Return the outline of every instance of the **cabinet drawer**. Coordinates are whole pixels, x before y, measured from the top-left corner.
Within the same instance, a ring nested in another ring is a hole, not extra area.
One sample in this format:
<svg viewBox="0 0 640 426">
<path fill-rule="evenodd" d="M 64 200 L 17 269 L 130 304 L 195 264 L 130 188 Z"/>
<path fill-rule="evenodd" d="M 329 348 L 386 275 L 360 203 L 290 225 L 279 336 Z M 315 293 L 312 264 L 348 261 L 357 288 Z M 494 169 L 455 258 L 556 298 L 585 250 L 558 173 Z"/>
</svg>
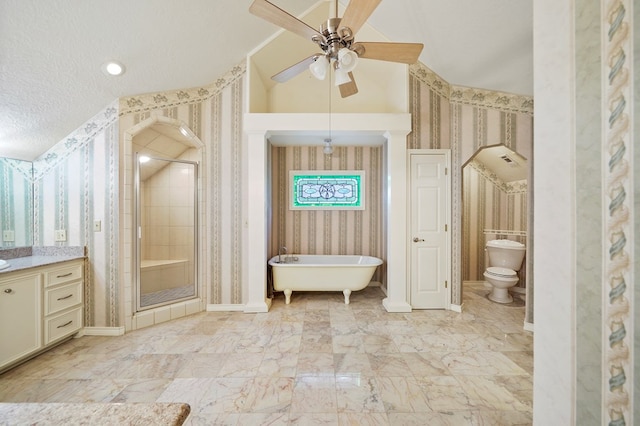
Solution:
<svg viewBox="0 0 640 426">
<path fill-rule="evenodd" d="M 68 312 L 45 319 L 44 332 L 45 330 L 45 339 L 44 344 L 46 345 L 60 338 L 67 336 L 76 332 L 82 327 L 82 307 L 78 307 L 78 308 Z"/>
<path fill-rule="evenodd" d="M 45 273 L 45 287 L 47 287 L 77 280 L 83 277 L 83 262 L 75 262 L 77 263 L 68 264 L 64 266 L 50 270 Z"/>
<path fill-rule="evenodd" d="M 82 281 L 79 281 L 54 288 L 49 288 L 45 290 L 45 295 L 44 299 L 45 307 L 44 311 L 46 316 L 47 315 L 53 314 L 82 303 Z"/>
</svg>

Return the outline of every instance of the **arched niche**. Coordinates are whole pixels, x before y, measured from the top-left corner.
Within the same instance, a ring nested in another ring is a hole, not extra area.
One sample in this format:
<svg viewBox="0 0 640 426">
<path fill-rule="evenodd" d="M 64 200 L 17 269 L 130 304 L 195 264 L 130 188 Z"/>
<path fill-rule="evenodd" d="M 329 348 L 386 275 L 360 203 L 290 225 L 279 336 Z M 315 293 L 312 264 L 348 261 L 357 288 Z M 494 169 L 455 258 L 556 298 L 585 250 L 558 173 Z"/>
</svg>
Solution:
<svg viewBox="0 0 640 426">
<path fill-rule="evenodd" d="M 124 131 L 124 135 L 120 169 L 124 176 L 120 200 L 124 207 L 123 223 L 121 227 L 125 241 L 124 249 L 121 254 L 121 261 L 126 265 L 132 265 L 132 268 L 125 268 L 122 281 L 122 289 L 124 296 L 124 314 L 126 330 L 131 330 L 151 324 L 142 321 L 134 315 L 135 305 L 133 268 L 135 256 L 133 242 L 134 234 L 134 153 L 141 150 L 167 158 L 176 158 L 186 151 L 194 148 L 198 153 L 198 161 L 202 161 L 205 157 L 205 145 L 195 134 L 186 123 L 180 120 L 158 115 L 153 115 L 134 126 Z M 205 305 L 207 288 L 203 284 L 202 261 L 198 266 L 199 284 L 199 298 L 192 303 L 191 311 L 201 311 Z M 204 202 L 202 185 L 198 183 L 198 188 L 200 204 L 198 233 L 201 237 L 201 244 L 206 244 L 206 225 L 204 211 Z M 200 167 L 201 172 L 199 178 L 200 182 L 204 180 L 205 167 Z M 142 314 L 153 318 L 153 309 Z"/>
<path fill-rule="evenodd" d="M 527 245 L 527 252 L 524 265 L 519 272 L 520 282 L 511 290 L 520 294 L 527 304 L 532 304 L 533 290 L 533 282 L 529 278 L 532 267 L 532 256 L 530 240 L 530 220 L 531 214 L 529 181 L 531 170 L 530 161 L 523 155 L 502 144 L 496 144 L 481 147 L 462 165 L 462 221 L 462 261 L 461 280 L 464 288 L 464 282 L 484 281 L 483 273 L 487 266 L 484 248 L 487 240 L 509 238 Z M 525 318 L 525 324 L 531 321 Z M 525 317 L 529 311 L 526 309 Z"/>
<path fill-rule="evenodd" d="M 331 119 L 331 132 L 339 137 L 348 134 L 355 136 L 365 134 L 378 141 L 384 148 L 384 165 L 387 183 L 386 198 L 383 209 L 385 217 L 385 244 L 387 296 L 383 301 L 383 305 L 388 312 L 411 312 L 407 282 L 407 240 L 406 217 L 407 212 L 406 169 L 406 136 L 411 130 L 411 114 L 332 114 Z M 269 152 L 271 138 L 298 135 L 299 140 L 317 144 L 318 135 L 327 131 L 328 114 L 312 114 L 245 114 L 245 131 L 248 137 L 248 182 L 248 232 L 252 241 L 248 249 L 248 302 L 245 306 L 245 312 L 268 312 L 271 302 L 266 293 L 270 204 L 269 206 L 270 170 Z"/>
</svg>

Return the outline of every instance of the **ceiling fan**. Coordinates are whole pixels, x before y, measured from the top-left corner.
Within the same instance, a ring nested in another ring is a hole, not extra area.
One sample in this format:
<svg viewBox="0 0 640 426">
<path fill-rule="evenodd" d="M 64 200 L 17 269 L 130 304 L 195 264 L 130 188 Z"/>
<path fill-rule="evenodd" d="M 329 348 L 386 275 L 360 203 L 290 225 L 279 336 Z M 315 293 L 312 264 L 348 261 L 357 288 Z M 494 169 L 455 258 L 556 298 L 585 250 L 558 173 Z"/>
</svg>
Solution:
<svg viewBox="0 0 640 426">
<path fill-rule="evenodd" d="M 356 94 L 358 90 L 352 72 L 359 58 L 372 59 L 409 64 L 416 62 L 423 48 L 422 43 L 356 42 L 355 35 L 382 0 L 350 0 L 342 18 L 337 18 L 337 0 L 335 1 L 336 17 L 331 17 L 317 30 L 266 0 L 254 0 L 249 9 L 251 13 L 317 44 L 323 52 L 314 54 L 272 76 L 273 80 L 281 83 L 289 80 L 307 69 L 318 79 L 324 80 L 331 67 L 334 71 L 335 83 L 339 87 L 342 98 Z"/>
</svg>

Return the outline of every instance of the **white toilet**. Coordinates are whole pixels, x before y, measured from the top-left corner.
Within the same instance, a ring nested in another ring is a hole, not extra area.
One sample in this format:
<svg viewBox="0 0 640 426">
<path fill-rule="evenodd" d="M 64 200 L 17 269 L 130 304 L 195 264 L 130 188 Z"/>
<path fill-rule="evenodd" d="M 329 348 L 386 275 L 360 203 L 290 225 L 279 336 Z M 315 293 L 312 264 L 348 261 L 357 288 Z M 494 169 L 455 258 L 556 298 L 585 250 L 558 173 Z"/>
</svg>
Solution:
<svg viewBox="0 0 640 426">
<path fill-rule="evenodd" d="M 513 299 L 507 290 L 516 285 L 519 279 L 517 273 L 521 266 L 525 255 L 525 245 L 516 241 L 503 239 L 501 240 L 489 240 L 486 245 L 486 250 L 488 254 L 488 266 L 483 275 L 488 283 L 492 286 L 492 290 L 488 297 L 491 300 L 500 303 L 511 303 Z"/>
</svg>

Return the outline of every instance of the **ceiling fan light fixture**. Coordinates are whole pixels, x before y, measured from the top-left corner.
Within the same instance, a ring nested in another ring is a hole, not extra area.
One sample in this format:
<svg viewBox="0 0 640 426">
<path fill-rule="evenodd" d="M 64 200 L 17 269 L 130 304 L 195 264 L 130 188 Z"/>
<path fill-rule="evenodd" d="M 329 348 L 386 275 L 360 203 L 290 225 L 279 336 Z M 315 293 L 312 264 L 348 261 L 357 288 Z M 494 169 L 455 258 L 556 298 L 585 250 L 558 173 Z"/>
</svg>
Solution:
<svg viewBox="0 0 640 426">
<path fill-rule="evenodd" d="M 325 139 L 324 142 L 325 144 L 323 149 L 323 153 L 326 155 L 331 155 L 333 152 L 333 148 L 331 143 L 331 139 Z"/>
<path fill-rule="evenodd" d="M 338 53 L 338 68 L 348 73 L 354 70 L 357 64 L 358 56 L 355 52 L 351 50 L 346 48 L 341 48 Z"/>
<path fill-rule="evenodd" d="M 340 68 L 336 68 L 334 73 L 335 77 L 335 86 L 339 86 L 343 84 L 351 83 L 351 79 L 348 72 Z"/>
<path fill-rule="evenodd" d="M 309 69 L 311 73 L 316 79 L 321 80 L 325 80 L 326 76 L 329 66 L 329 62 L 325 56 L 318 56 L 316 60 L 309 65 Z"/>
</svg>

